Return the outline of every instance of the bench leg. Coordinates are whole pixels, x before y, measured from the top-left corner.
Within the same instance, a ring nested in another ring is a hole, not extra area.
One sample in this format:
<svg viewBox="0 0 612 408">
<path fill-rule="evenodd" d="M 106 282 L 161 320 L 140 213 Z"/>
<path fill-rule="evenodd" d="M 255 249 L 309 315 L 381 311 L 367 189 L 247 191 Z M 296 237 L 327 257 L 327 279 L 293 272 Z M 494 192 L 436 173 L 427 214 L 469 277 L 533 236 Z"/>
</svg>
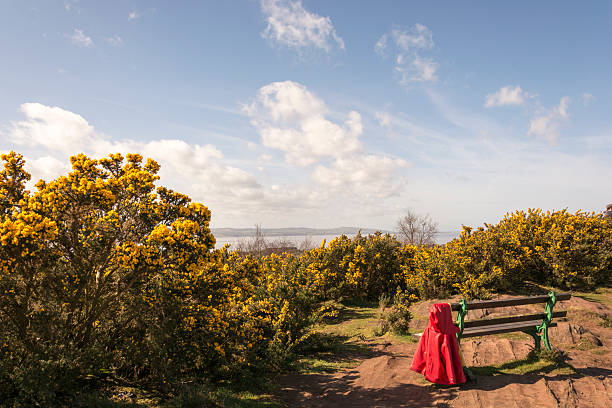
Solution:
<svg viewBox="0 0 612 408">
<path fill-rule="evenodd" d="M 524 330 L 523 332 L 532 336 L 534 340 L 534 346 L 535 350 L 540 350 L 541 348 L 541 337 L 538 333 L 536 329 L 534 328 L 535 329 Z M 547 334 L 546 336 L 545 345 L 549 346 L 547 338 Z"/>
<path fill-rule="evenodd" d="M 549 342 L 548 333 L 548 325 L 544 325 L 544 326 L 542 329 L 542 336 L 541 336 L 544 342 L 545 347 L 549 350 L 551 350 L 551 347 Z"/>
<path fill-rule="evenodd" d="M 476 378 L 472 371 L 466 366 L 463 366 L 463 371 L 465 375 L 468 380 L 473 382 L 476 381 Z"/>
</svg>

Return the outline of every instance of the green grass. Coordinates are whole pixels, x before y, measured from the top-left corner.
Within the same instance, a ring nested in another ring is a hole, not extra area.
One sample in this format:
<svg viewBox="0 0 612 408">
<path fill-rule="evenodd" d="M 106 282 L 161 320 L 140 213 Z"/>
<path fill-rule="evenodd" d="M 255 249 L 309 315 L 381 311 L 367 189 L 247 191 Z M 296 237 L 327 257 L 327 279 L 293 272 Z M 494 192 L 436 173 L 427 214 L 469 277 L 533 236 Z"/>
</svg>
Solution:
<svg viewBox="0 0 612 408">
<path fill-rule="evenodd" d="M 494 335 L 496 336 L 510 340 L 520 341 L 525 340 L 531 340 L 533 343 L 533 339 L 530 335 L 520 332 L 508 332 L 510 333 L 505 333 Z"/>
<path fill-rule="evenodd" d="M 273 398 L 272 393 L 273 386 L 269 384 L 260 384 L 256 386 L 243 385 L 239 387 L 235 384 L 226 384 L 214 388 L 207 386 L 194 384 L 186 387 L 175 395 L 166 395 L 162 396 L 144 388 L 123 386 L 110 386 L 97 389 L 79 396 L 74 402 L 74 406 L 100 408 L 179 408 L 200 407 L 205 408 L 210 407 L 221 408 L 279 408 L 283 406 Z"/>
<path fill-rule="evenodd" d="M 261 394 L 248 391 L 235 391 L 230 388 L 219 388 L 212 392 L 204 392 L 196 393 L 178 398 L 174 403 L 172 401 L 160 408 L 182 408 L 208 406 L 214 407 L 241 408 L 280 408 L 282 405 L 273 399 L 272 395 L 265 393 Z M 177 401 L 179 405 L 174 405 Z M 209 405 L 202 405 L 203 403 Z"/>
<path fill-rule="evenodd" d="M 592 292 L 572 292 L 573 295 L 584 299 L 588 301 L 600 303 L 605 305 L 612 309 L 612 288 L 599 288 Z"/>
<path fill-rule="evenodd" d="M 353 302 L 349 304 L 344 303 L 338 317 L 334 323 L 322 324 L 315 328 L 315 333 L 297 361 L 293 364 L 292 369 L 299 373 L 331 373 L 355 368 L 361 362 L 364 357 L 370 356 L 372 352 L 371 347 L 363 342 L 377 337 L 375 333 L 378 321 L 378 309 L 374 303 L 368 302 Z"/>
<path fill-rule="evenodd" d="M 612 315 L 603 315 L 605 316 L 600 316 L 601 320 L 601 321 L 599 324 L 600 326 L 608 328 L 612 328 Z"/>
<path fill-rule="evenodd" d="M 303 347 L 302 352 L 296 362 L 290 367 L 292 371 L 304 374 L 311 373 L 328 373 L 340 371 L 353 368 L 358 365 L 362 358 L 371 355 L 371 348 L 367 345 L 353 340 L 348 336 L 332 333 L 318 332 L 311 337 L 307 345 Z"/>
<path fill-rule="evenodd" d="M 377 307 L 357 306 L 344 307 L 340 312 L 339 322 L 329 324 L 321 325 L 315 329 L 324 333 L 345 337 L 349 339 L 358 338 L 362 340 L 376 337 L 374 333 L 378 320 L 377 311 Z"/>
<path fill-rule="evenodd" d="M 303 357 L 299 358 L 294 364 L 295 371 L 301 374 L 318 374 L 331 373 L 349 370 L 356 367 L 360 364 L 360 359 L 355 358 L 349 359 L 351 358 L 338 359 L 332 354 L 328 355 L 322 354 L 316 354 L 318 355 Z"/>
<path fill-rule="evenodd" d="M 543 350 L 539 355 L 533 352 L 523 359 L 519 359 L 497 365 L 482 366 L 476 367 L 469 367 L 474 374 L 484 376 L 489 376 L 507 374 L 517 374 L 521 375 L 537 373 L 541 373 L 561 375 L 570 375 L 579 373 L 573 367 L 566 362 L 561 360 L 564 358 L 554 354 L 556 353 Z"/>
</svg>

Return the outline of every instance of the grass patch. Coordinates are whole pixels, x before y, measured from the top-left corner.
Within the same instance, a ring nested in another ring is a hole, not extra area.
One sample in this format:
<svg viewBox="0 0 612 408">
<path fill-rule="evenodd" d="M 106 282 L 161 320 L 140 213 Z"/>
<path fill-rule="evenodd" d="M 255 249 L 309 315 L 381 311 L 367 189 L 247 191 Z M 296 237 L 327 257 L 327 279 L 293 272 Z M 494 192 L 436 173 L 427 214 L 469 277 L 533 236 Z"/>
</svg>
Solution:
<svg viewBox="0 0 612 408">
<path fill-rule="evenodd" d="M 374 333 L 378 319 L 377 314 L 377 308 L 373 307 L 354 306 L 345 308 L 340 311 L 339 323 L 326 324 L 318 326 L 316 329 L 324 333 L 345 337 L 349 339 L 357 337 L 362 340 L 376 337 Z"/>
<path fill-rule="evenodd" d="M 310 356 L 299 358 L 294 364 L 294 369 L 297 373 L 304 374 L 322 374 L 339 372 L 352 369 L 356 367 L 360 364 L 360 360 L 355 358 L 351 359 L 339 359 L 332 355 L 324 355 L 320 354 L 315 356 Z"/>
<path fill-rule="evenodd" d="M 610 308 L 612 308 L 612 288 L 607 288 L 604 287 L 596 289 L 594 292 L 573 292 L 573 295 L 579 297 L 588 301 L 594 302 L 606 305 Z"/>
<path fill-rule="evenodd" d="M 420 339 L 421 338 L 414 335 L 414 334 L 420 332 L 418 331 L 414 331 L 410 330 L 408 334 L 404 334 L 400 335 L 401 334 L 387 333 L 384 337 L 400 343 L 418 343 Z"/>
<path fill-rule="evenodd" d="M 612 328 L 612 315 L 602 315 L 604 316 L 599 316 L 601 319 L 599 325 L 606 328 Z"/>
<path fill-rule="evenodd" d="M 291 366 L 289 370 L 304 374 L 319 373 L 330 373 L 355 368 L 364 358 L 372 355 L 372 350 L 370 346 L 361 342 L 366 340 L 376 338 L 375 332 L 379 318 L 377 305 L 371 302 L 359 301 L 348 303 L 343 303 L 337 319 L 333 322 L 324 323 L 317 326 L 314 333 L 300 349 L 298 359 Z"/>
<path fill-rule="evenodd" d="M 191 408 L 225 407 L 246 408 L 279 408 L 283 406 L 273 398 L 269 390 L 244 390 L 231 385 L 227 384 L 214 389 L 201 385 L 193 385 L 187 386 L 175 395 L 167 395 L 163 398 L 142 388 L 121 386 L 111 387 L 90 392 L 81 396 L 74 401 L 74 406 L 79 407 L 108 408 Z"/>
<path fill-rule="evenodd" d="M 180 404 L 175 406 L 178 408 L 189 407 L 200 407 L 203 405 L 198 405 L 199 401 L 206 401 L 206 397 L 210 401 L 209 404 L 215 404 L 208 406 L 215 407 L 256 408 L 279 408 L 282 406 L 279 402 L 275 401 L 272 395 L 268 394 L 259 394 L 247 391 L 234 391 L 229 388 L 221 388 L 209 393 L 198 396 L 196 393 L 195 398 L 187 399 L 183 398 L 179 400 Z M 166 408 L 174 407 L 173 405 L 166 405 L 162 408 Z"/>
<path fill-rule="evenodd" d="M 354 336 L 350 336 L 320 331 L 311 336 L 306 344 L 301 347 L 299 358 L 290 366 L 290 370 L 304 374 L 319 373 L 329 373 L 341 371 L 356 367 L 364 357 L 368 357 L 372 355 L 371 347 L 366 344 L 353 340 Z"/>
<path fill-rule="evenodd" d="M 533 339 L 530 335 L 520 332 L 511 332 L 507 333 L 497 334 L 496 336 L 510 340 L 518 341 L 521 340 L 529 340 L 533 341 Z"/>
<path fill-rule="evenodd" d="M 547 351 L 549 350 L 541 350 L 537 353 L 534 349 L 526 358 L 512 361 L 498 365 L 483 366 L 477 367 L 469 367 L 474 374 L 482 376 L 490 376 L 506 374 L 517 374 L 521 375 L 537 373 L 542 373 L 562 375 L 570 375 L 578 373 L 572 366 L 565 361 L 567 357 L 567 353 L 559 350 Z"/>
<path fill-rule="evenodd" d="M 379 303 L 371 301 L 364 299 L 352 299 L 348 300 L 342 300 L 340 303 L 350 309 L 371 309 L 375 310 L 379 307 Z"/>
</svg>

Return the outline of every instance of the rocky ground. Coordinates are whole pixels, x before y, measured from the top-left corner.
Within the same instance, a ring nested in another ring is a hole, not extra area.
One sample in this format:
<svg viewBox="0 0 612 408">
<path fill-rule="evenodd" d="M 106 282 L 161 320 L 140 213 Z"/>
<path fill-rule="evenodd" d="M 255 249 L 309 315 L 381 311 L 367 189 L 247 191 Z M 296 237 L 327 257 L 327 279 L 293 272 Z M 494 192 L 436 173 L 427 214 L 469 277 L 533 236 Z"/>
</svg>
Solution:
<svg viewBox="0 0 612 408">
<path fill-rule="evenodd" d="M 353 340 L 369 346 L 370 352 L 358 358 L 358 364 L 355 368 L 333 373 L 290 374 L 280 377 L 278 398 L 288 407 L 516 407 L 526 408 L 547 407 L 612 407 L 612 310 L 609 306 L 612 294 L 609 290 L 593 298 L 573 296 L 571 300 L 559 303 L 554 310 L 568 310 L 567 319 L 558 319 L 558 326 L 549 330 L 552 345 L 568 352 L 567 363 L 560 367 L 542 360 L 534 361 L 525 360 L 534 343 L 529 336 L 518 333 L 467 339 L 461 343 L 467 365 L 475 372 L 475 381 L 459 386 L 440 386 L 429 383 L 420 375 L 409 370 L 416 343 L 387 337 Z M 543 310 L 542 304 L 485 311 L 474 311 L 465 319 L 521 314 L 528 311 L 535 312 Z M 422 329 L 426 324 L 426 315 L 431 301 L 413 306 L 415 318 L 411 324 L 414 330 Z"/>
</svg>

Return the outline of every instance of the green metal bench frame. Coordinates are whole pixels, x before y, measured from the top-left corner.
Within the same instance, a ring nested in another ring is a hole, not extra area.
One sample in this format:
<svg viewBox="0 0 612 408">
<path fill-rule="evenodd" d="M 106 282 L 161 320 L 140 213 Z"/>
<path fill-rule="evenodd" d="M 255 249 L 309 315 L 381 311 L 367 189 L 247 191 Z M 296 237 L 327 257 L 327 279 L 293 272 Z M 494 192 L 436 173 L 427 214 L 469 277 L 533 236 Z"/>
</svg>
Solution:
<svg viewBox="0 0 612 408">
<path fill-rule="evenodd" d="M 571 297 L 571 293 L 561 293 L 558 295 L 551 291 L 547 296 L 538 296 L 519 298 L 488 301 L 467 302 L 463 298 L 457 303 L 451 304 L 451 309 L 458 311 L 456 323 L 460 330 L 457 334 L 458 342 L 462 339 L 466 323 L 464 320 L 468 310 L 528 304 L 541 303 L 546 302 L 544 314 L 540 323 L 528 328 L 518 328 L 514 331 L 511 326 L 505 332 L 518 331 L 523 332 L 532 336 L 534 340 L 536 350 L 540 350 L 542 339 L 547 350 L 551 350 L 550 342 L 548 334 L 548 328 L 555 325 L 552 321 L 554 317 L 560 317 L 565 316 L 566 312 L 552 312 L 558 300 L 567 300 Z M 541 315 L 528 315 L 522 316 L 494 319 L 490 319 L 491 325 L 508 322 L 516 322 L 539 317 Z M 487 320 L 481 320 L 482 326 L 486 326 Z"/>
</svg>

